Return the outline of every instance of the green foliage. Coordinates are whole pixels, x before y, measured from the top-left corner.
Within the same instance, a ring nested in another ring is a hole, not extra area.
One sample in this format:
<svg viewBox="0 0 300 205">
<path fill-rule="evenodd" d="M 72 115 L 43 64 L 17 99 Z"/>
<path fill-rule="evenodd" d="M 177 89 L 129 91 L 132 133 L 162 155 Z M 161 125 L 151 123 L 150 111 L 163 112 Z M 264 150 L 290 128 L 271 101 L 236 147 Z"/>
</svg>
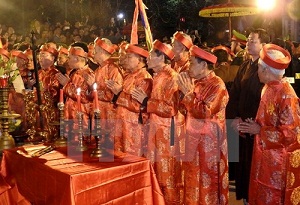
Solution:
<svg viewBox="0 0 300 205">
<path fill-rule="evenodd" d="M 10 59 L 6 62 L 4 61 L 2 56 L 0 54 L 0 76 L 6 78 L 8 78 L 8 84 L 9 86 L 12 85 L 13 81 L 16 79 L 19 74 L 19 73 L 17 69 L 14 65 L 15 65 L 15 61 L 12 59 Z"/>
</svg>

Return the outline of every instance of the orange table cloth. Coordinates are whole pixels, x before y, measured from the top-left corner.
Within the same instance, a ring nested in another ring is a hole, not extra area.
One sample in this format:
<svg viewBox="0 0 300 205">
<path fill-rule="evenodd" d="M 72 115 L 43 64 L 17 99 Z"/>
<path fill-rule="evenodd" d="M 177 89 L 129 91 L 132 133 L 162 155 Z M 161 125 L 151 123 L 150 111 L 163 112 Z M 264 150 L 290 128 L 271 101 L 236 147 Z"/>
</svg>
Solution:
<svg viewBox="0 0 300 205">
<path fill-rule="evenodd" d="M 24 196 L 30 203 L 39 205 L 46 204 L 65 205 L 72 204 L 89 205 L 87 204 L 124 205 L 152 205 L 164 205 L 164 199 L 153 170 L 149 160 L 139 157 L 124 154 L 114 155 L 111 160 L 105 162 L 99 161 L 99 158 L 93 158 L 89 157 L 89 152 L 71 153 L 65 148 L 59 148 L 38 158 L 33 158 L 25 152 L 26 148 L 19 149 L 4 150 L 1 165 L 1 174 L 4 180 L 2 184 L 8 184 L 7 190 L 12 187 L 17 188 L 18 192 L 14 191 L 10 195 L 17 198 L 22 204 L 26 204 L 21 197 Z"/>
</svg>

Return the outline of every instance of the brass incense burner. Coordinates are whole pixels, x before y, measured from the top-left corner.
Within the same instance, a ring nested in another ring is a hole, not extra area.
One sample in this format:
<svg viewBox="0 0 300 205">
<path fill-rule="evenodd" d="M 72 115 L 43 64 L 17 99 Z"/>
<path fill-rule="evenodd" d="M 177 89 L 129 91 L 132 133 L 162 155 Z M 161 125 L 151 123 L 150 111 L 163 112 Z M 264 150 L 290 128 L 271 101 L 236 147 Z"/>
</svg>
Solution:
<svg viewBox="0 0 300 205">
<path fill-rule="evenodd" d="M 1 130 L 2 134 L 0 138 L 0 151 L 2 151 L 5 149 L 9 149 L 15 147 L 15 142 L 13 138 L 9 133 L 9 121 L 16 118 L 18 118 L 21 116 L 18 114 L 9 114 L 8 109 L 8 103 L 9 87 L 7 86 L 2 87 L 1 85 L 0 90 L 0 101 L 1 113 L 0 117 L 1 121 Z"/>
</svg>

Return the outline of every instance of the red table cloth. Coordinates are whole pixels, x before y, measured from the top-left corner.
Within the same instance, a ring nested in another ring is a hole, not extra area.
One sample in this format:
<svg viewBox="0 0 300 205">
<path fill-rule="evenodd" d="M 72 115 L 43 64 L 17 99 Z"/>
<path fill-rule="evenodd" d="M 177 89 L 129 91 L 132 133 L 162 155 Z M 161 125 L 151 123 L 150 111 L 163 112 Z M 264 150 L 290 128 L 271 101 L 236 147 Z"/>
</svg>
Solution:
<svg viewBox="0 0 300 205">
<path fill-rule="evenodd" d="M 75 152 L 70 148 L 59 148 L 38 158 L 30 157 L 28 150 L 32 150 L 42 147 L 32 146 L 8 150 L 3 151 L 3 157 L 1 165 L 2 184 L 0 179 L 0 199 L 8 201 L 16 200 L 13 203 L 26 204 L 28 202 L 39 205 L 62 204 L 66 205 L 71 204 L 78 204 L 82 205 L 95 204 L 132 205 L 143 204 L 152 205 L 150 204 L 164 205 L 164 199 L 153 170 L 149 160 L 139 157 L 123 154 L 113 155 L 109 158 L 93 158 L 89 157 L 89 151 L 83 152 Z M 10 194 L 5 193 L 10 190 Z"/>
</svg>

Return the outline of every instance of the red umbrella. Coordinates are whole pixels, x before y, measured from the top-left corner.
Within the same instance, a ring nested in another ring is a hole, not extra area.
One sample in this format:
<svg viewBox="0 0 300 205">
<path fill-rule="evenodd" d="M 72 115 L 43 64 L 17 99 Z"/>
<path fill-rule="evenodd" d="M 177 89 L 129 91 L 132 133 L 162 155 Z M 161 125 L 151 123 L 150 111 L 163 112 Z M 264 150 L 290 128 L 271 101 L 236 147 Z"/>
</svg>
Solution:
<svg viewBox="0 0 300 205">
<path fill-rule="evenodd" d="M 204 17 L 217 18 L 224 17 L 228 17 L 229 19 L 229 38 L 231 38 L 231 17 L 235 17 L 242 16 L 258 14 L 261 11 L 256 7 L 243 4 L 235 4 L 230 2 L 230 0 L 229 1 L 229 2 L 224 4 L 220 4 L 206 7 L 200 10 L 199 15 L 199 16 Z"/>
</svg>

